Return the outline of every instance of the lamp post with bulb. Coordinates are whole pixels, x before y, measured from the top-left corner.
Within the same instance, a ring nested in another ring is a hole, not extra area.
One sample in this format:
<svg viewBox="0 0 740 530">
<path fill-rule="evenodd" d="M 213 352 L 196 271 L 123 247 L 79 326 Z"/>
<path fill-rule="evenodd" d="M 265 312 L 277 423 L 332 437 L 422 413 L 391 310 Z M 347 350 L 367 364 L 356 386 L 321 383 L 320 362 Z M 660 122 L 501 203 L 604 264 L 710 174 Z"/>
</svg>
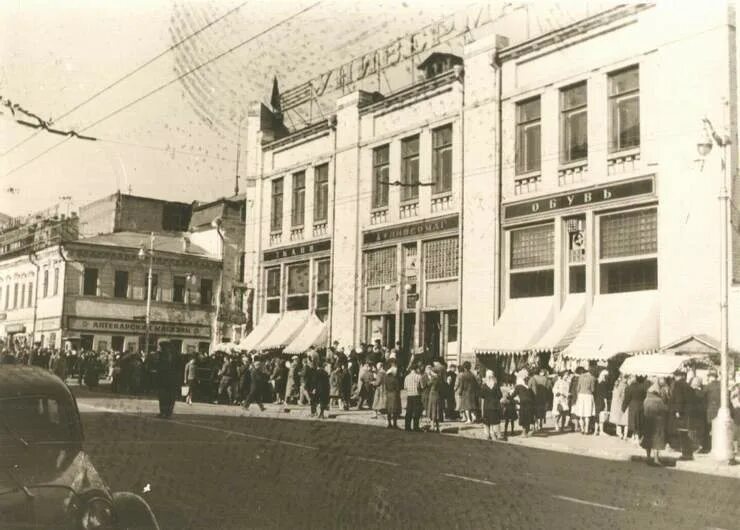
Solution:
<svg viewBox="0 0 740 530">
<path fill-rule="evenodd" d="M 145 320 L 145 353 L 149 355 L 150 325 L 151 301 L 151 294 L 153 271 L 154 243 L 155 237 L 153 231 L 150 235 L 150 243 L 148 253 L 142 246 L 138 253 L 138 259 L 143 261 L 148 255 L 149 259 L 147 283 L 146 311 Z"/>
<path fill-rule="evenodd" d="M 729 406 L 728 340 L 729 264 L 729 210 L 728 167 L 727 150 L 731 142 L 729 136 L 718 134 L 708 119 L 704 117 L 703 122 L 703 136 L 697 144 L 697 151 L 701 157 L 706 157 L 711 151 L 715 142 L 722 150 L 722 171 L 719 197 L 720 205 L 721 228 L 720 239 L 720 353 L 721 371 L 720 375 L 721 393 L 721 403 L 716 417 L 712 422 L 712 454 L 717 461 L 724 462 L 734 462 L 733 436 L 734 424 Z"/>
</svg>

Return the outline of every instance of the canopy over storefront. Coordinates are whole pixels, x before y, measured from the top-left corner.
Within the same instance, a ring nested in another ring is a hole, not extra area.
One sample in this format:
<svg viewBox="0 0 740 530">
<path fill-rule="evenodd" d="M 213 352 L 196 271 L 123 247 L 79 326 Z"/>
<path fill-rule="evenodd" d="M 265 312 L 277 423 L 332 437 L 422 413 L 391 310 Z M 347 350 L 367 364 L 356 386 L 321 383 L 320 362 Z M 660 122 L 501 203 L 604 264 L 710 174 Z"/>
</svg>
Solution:
<svg viewBox="0 0 740 530">
<path fill-rule="evenodd" d="M 563 357 L 579 360 L 605 361 L 619 354 L 650 353 L 658 349 L 659 331 L 658 292 L 654 290 L 640 291 L 601 295 L 596 296 L 591 310 L 581 330 L 572 342 L 562 353 Z"/>
<path fill-rule="evenodd" d="M 312 347 L 319 348 L 326 346 L 328 334 L 327 324 L 319 319 L 315 314 L 311 314 L 308 321 L 295 338 L 284 350 L 284 353 L 293 354 L 300 354 L 304 353 Z"/>
<path fill-rule="evenodd" d="M 265 338 L 276 325 L 280 318 L 280 314 L 276 313 L 264 313 L 256 327 L 243 339 L 239 343 L 239 349 L 243 351 L 251 351 L 257 349 L 257 345 Z"/>
<path fill-rule="evenodd" d="M 259 342 L 254 349 L 261 350 L 270 350 L 283 348 L 291 343 L 303 328 L 308 320 L 309 316 L 309 311 L 286 311 L 280 318 L 277 324 L 262 341 Z"/>
<path fill-rule="evenodd" d="M 660 353 L 647 355 L 638 355 L 627 358 L 620 368 L 620 372 L 626 375 L 639 375 L 653 377 L 663 377 L 672 375 L 678 370 L 691 361 L 695 362 L 707 358 L 703 355 L 679 355 Z"/>
<path fill-rule="evenodd" d="M 568 295 L 559 313 L 555 316 L 552 324 L 542 337 L 533 344 L 531 349 L 536 352 L 558 352 L 564 349 L 572 342 L 583 326 L 585 321 L 585 293 L 576 293 Z"/>
<path fill-rule="evenodd" d="M 529 349 L 545 332 L 551 326 L 553 319 L 553 296 L 510 299 L 507 303 L 503 313 L 485 339 L 480 342 L 480 347 L 474 349 L 476 354 L 494 354 L 503 355 L 523 352 Z"/>
</svg>

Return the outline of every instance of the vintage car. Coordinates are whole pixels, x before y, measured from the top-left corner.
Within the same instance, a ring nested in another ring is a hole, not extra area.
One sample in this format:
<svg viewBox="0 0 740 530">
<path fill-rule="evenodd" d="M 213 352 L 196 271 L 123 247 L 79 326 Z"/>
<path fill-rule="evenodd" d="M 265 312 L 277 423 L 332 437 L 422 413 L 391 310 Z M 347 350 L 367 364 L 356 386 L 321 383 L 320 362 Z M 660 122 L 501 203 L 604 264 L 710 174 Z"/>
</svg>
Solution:
<svg viewBox="0 0 740 530">
<path fill-rule="evenodd" d="M 83 448 L 82 424 L 75 399 L 65 384 L 56 376 L 41 368 L 15 365 L 0 365 L 0 529 L 52 529 L 109 530 L 138 529 L 153 530 L 159 528 L 156 518 L 146 501 L 133 493 L 111 491 L 95 469 Z"/>
</svg>

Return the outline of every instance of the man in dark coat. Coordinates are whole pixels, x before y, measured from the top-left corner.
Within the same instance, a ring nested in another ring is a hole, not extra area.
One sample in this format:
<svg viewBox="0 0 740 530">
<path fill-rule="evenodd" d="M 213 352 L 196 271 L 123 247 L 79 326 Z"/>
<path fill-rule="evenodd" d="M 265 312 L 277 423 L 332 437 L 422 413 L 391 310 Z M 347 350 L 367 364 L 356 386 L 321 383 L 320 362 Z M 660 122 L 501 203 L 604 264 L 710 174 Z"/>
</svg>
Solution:
<svg viewBox="0 0 740 530">
<path fill-rule="evenodd" d="M 176 365 L 174 357 L 172 353 L 168 351 L 158 351 L 157 378 L 157 385 L 159 405 L 160 412 L 158 417 L 163 418 L 169 418 L 172 416 L 176 399 L 180 386 L 180 372 L 176 369 Z"/>
<path fill-rule="evenodd" d="M 711 430 L 712 422 L 716 417 L 721 404 L 721 386 L 716 372 L 710 372 L 707 377 L 709 381 L 705 387 L 706 422 L 704 450 L 708 452 L 711 448 Z"/>
<path fill-rule="evenodd" d="M 689 436 L 689 422 L 690 412 L 693 396 L 693 391 L 686 381 L 686 373 L 682 371 L 675 372 L 675 378 L 670 396 L 670 414 L 669 418 L 677 437 L 679 446 L 682 454 L 681 460 L 689 460 L 693 459 L 693 445 Z"/>
<path fill-rule="evenodd" d="M 329 375 L 326 369 L 319 367 L 314 371 L 314 386 L 312 402 L 318 402 L 319 412 L 318 417 L 324 419 L 324 412 L 329 408 L 330 390 L 330 384 Z"/>
<path fill-rule="evenodd" d="M 249 393 L 243 404 L 244 409 L 248 409 L 252 403 L 256 403 L 259 407 L 261 411 L 265 410 L 264 406 L 262 402 L 262 397 L 264 390 L 268 383 L 267 375 L 263 370 L 261 361 L 254 361 L 253 368 L 251 374 L 250 389 Z"/>
</svg>

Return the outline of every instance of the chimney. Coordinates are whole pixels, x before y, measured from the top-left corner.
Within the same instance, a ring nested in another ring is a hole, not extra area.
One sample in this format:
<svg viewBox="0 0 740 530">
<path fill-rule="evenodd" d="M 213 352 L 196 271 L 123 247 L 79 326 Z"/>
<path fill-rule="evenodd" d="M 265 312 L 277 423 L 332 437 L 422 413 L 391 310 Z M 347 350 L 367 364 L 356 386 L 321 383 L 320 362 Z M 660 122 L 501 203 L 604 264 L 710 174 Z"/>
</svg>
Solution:
<svg viewBox="0 0 740 530">
<path fill-rule="evenodd" d="M 183 246 L 182 244 L 183 252 L 190 252 L 190 241 L 189 237 L 185 236 L 183 236 L 182 240 Z"/>
</svg>

